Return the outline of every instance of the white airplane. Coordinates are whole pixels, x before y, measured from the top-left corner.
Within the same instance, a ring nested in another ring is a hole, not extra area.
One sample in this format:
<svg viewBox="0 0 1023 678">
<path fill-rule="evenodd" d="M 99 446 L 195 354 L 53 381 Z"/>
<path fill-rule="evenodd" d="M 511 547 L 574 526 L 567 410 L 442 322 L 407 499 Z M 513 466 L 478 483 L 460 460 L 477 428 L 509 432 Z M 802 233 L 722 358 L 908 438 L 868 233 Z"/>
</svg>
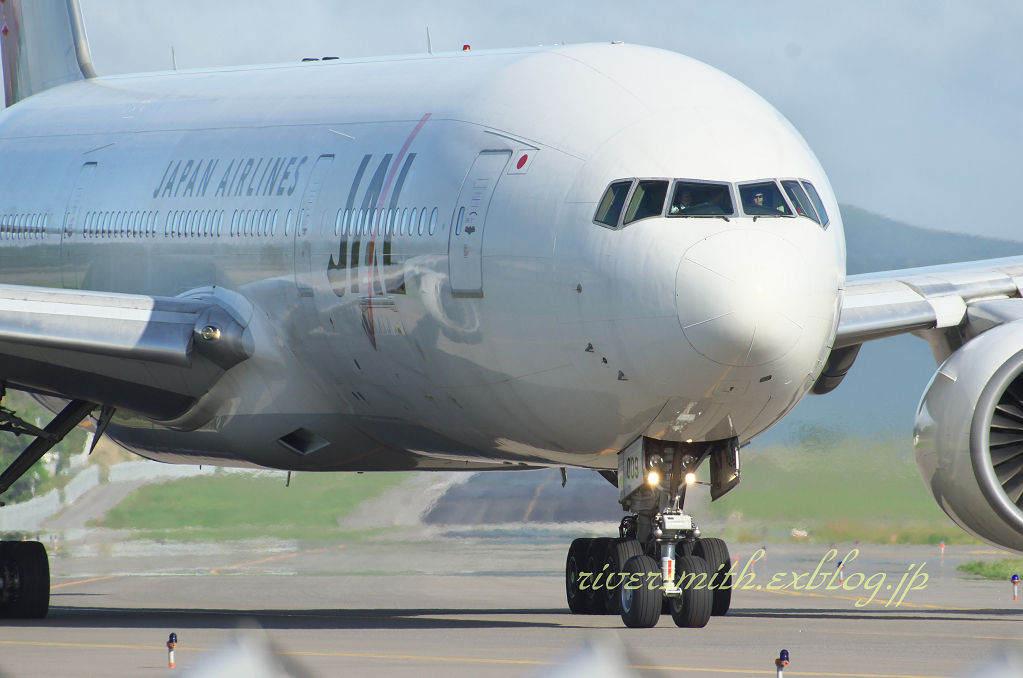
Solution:
<svg viewBox="0 0 1023 678">
<path fill-rule="evenodd" d="M 0 117 L 0 378 L 6 387 L 33 393 L 57 414 L 43 431 L 5 410 L 0 428 L 36 437 L 0 478 L 1 493 L 68 432 L 90 415 L 102 434 L 143 457 L 166 462 L 313 471 L 593 469 L 618 486 L 625 514 L 617 538 L 577 539 L 565 564 L 567 599 L 573 612 L 618 612 L 629 626 L 653 626 L 665 609 L 679 626 L 701 627 L 730 605 L 730 558 L 724 541 L 704 537 L 683 506 L 687 487 L 705 462 L 715 500 L 740 482 L 739 449 L 788 414 L 807 393 L 823 394 L 839 386 L 863 342 L 910 331 L 927 340 L 940 366 L 918 409 L 915 442 L 921 475 L 937 502 L 966 532 L 1000 547 L 1023 551 L 1023 301 L 1023 258 L 846 277 L 841 213 L 824 171 L 800 134 L 769 104 L 735 79 L 679 54 L 618 43 L 294 63 L 97 78 L 77 0 L 3 0 L 1 40 L 7 108 Z M 41 618 L 48 611 L 48 557 L 38 541 L 0 546 L 0 615 Z M 661 588 L 630 585 L 647 572 L 661 573 Z M 620 573 L 600 589 L 579 573 Z"/>
</svg>

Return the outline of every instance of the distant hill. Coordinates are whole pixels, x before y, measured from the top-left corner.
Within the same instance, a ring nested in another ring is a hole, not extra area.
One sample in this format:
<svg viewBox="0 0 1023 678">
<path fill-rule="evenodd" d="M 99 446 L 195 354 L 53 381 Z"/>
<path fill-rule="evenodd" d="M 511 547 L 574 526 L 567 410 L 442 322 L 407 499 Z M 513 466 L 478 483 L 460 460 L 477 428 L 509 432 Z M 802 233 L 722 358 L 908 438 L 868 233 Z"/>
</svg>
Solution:
<svg viewBox="0 0 1023 678">
<path fill-rule="evenodd" d="M 847 274 L 853 274 L 1019 255 L 1023 254 L 1023 242 L 996 239 L 928 229 L 901 222 L 849 205 L 840 205 L 847 240 Z"/>
</svg>

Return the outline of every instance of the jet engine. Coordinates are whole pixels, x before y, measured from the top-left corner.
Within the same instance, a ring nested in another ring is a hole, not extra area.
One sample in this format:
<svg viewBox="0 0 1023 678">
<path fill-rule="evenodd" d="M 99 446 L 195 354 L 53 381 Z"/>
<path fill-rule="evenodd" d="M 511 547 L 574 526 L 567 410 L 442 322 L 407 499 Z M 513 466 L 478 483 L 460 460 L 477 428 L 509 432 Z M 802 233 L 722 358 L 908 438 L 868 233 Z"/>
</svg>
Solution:
<svg viewBox="0 0 1023 678">
<path fill-rule="evenodd" d="M 914 442 L 918 467 L 929 492 L 950 518 L 970 534 L 990 544 L 1023 553 L 1023 321 L 1015 320 L 987 329 L 961 346 L 939 367 L 924 393 L 916 414 Z M 1016 301 L 1012 310 L 1017 317 L 1023 303 Z"/>
</svg>

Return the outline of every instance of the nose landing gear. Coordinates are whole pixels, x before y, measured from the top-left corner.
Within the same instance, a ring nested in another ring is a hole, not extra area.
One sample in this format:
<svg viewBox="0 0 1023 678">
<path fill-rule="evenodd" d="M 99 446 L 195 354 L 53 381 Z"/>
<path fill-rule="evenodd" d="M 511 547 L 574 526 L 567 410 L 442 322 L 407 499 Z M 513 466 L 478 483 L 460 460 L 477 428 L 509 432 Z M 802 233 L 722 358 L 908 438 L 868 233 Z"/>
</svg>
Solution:
<svg viewBox="0 0 1023 678">
<path fill-rule="evenodd" d="M 655 626 L 662 614 L 669 614 L 678 627 L 703 628 L 712 616 L 723 616 L 729 611 L 734 574 L 726 542 L 715 538 L 703 538 L 691 517 L 682 511 L 686 486 L 681 480 L 687 475 L 689 484 L 703 459 L 711 458 L 712 497 L 719 497 L 738 483 L 738 445 L 735 439 L 698 445 L 666 442 L 642 438 L 619 454 L 618 484 L 622 506 L 632 514 L 622 519 L 618 538 L 575 539 L 570 549 L 566 566 L 566 588 L 569 606 L 573 613 L 619 614 L 627 627 L 642 628 Z"/>
</svg>

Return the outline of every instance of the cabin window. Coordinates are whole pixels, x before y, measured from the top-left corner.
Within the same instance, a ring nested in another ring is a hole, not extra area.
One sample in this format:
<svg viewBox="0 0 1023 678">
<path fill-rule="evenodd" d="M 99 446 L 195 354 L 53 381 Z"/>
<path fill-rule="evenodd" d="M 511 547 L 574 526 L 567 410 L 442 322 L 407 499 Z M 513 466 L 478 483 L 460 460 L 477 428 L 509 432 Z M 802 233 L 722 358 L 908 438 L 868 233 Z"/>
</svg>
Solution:
<svg viewBox="0 0 1023 678">
<path fill-rule="evenodd" d="M 825 229 L 829 224 L 829 218 L 819 195 L 814 186 L 809 181 L 803 181 L 802 185 L 805 189 L 820 219 L 821 224 Z"/>
<path fill-rule="evenodd" d="M 632 181 L 619 181 L 611 184 L 606 191 L 598 207 L 595 217 L 595 221 L 611 228 L 616 228 L 630 188 Z"/>
<path fill-rule="evenodd" d="M 729 185 L 687 181 L 676 181 L 667 213 L 667 217 L 719 216 L 732 216 L 735 212 Z"/>
<path fill-rule="evenodd" d="M 749 216 L 769 216 L 776 217 L 793 215 L 778 187 L 774 181 L 743 185 L 739 187 L 740 196 L 744 213 Z"/>
<path fill-rule="evenodd" d="M 271 230 L 271 236 L 275 236 L 277 227 L 279 212 L 278 210 L 274 210 L 272 223 Z"/>
<path fill-rule="evenodd" d="M 455 235 L 461 235 L 461 229 L 464 217 L 465 208 L 461 207 L 456 221 L 455 230 Z"/>
<path fill-rule="evenodd" d="M 408 234 L 410 236 L 414 235 L 414 231 L 416 226 L 417 220 L 417 209 L 413 207 L 409 221 Z"/>
<path fill-rule="evenodd" d="M 438 208 L 434 208 L 431 214 L 429 229 L 429 233 L 431 236 L 434 235 L 436 228 L 438 216 Z"/>
<path fill-rule="evenodd" d="M 424 233 L 425 227 L 427 219 L 427 208 L 423 207 L 421 211 L 420 221 L 418 227 L 418 233 L 421 237 Z"/>
</svg>

